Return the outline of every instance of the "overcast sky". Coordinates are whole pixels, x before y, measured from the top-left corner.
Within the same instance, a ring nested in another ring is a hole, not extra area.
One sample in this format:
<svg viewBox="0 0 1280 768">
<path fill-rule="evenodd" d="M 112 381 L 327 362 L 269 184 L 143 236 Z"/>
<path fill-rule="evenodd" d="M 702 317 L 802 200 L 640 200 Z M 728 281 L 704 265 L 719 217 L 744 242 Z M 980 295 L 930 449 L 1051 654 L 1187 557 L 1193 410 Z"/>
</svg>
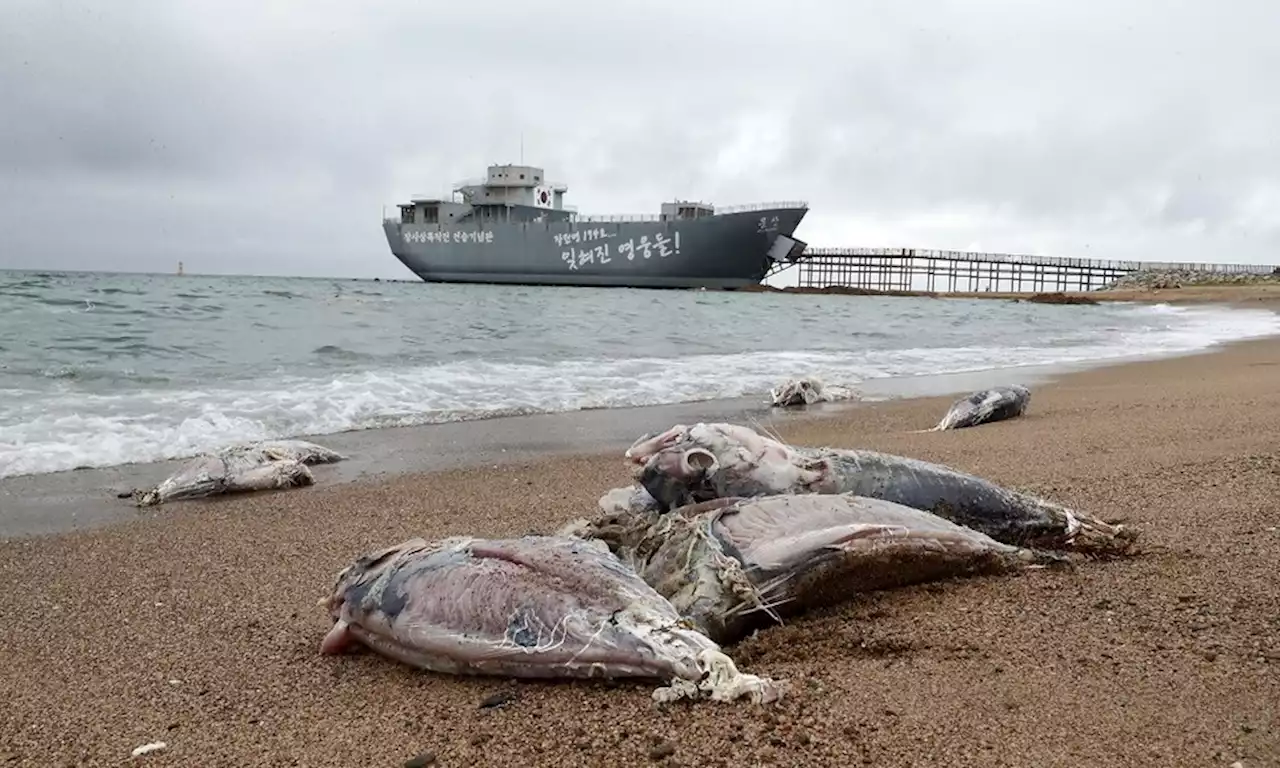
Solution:
<svg viewBox="0 0 1280 768">
<path fill-rule="evenodd" d="M 498 163 L 523 159 L 570 186 L 566 201 L 585 213 L 655 213 L 665 198 L 699 198 L 719 204 L 804 199 L 812 208 L 797 235 L 815 246 L 939 247 L 1108 258 L 1280 263 L 1280 45 L 1280 2 L 1265 0 L 864 1 L 860 0 L 560 0 L 553 2 L 171 0 L 94 2 L 3 0 L 0 20 L 0 267 L 172 271 L 181 259 L 189 272 L 412 277 L 391 255 L 380 227 L 382 210 L 416 193 L 437 193 Z"/>
</svg>

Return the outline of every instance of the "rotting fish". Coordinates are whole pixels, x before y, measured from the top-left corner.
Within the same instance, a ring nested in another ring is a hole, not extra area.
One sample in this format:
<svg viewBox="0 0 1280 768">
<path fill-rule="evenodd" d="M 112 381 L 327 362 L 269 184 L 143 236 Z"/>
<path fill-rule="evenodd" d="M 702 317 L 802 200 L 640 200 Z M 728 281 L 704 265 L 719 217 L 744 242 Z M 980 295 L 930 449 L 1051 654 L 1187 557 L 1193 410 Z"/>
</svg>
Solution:
<svg viewBox="0 0 1280 768">
<path fill-rule="evenodd" d="M 575 537 L 533 535 L 511 539 L 487 539 L 459 536 L 433 541 L 416 538 L 361 556 L 339 573 L 330 597 L 320 600 L 335 622 L 320 644 L 321 654 L 337 654 L 357 644 L 419 669 L 462 675 L 498 675 L 522 678 L 655 678 L 670 682 L 652 693 L 657 702 L 705 696 L 725 702 L 744 697 L 761 704 L 778 699 L 787 690 L 786 682 L 742 673 L 713 640 L 691 627 L 667 600 L 600 542 Z"/>
<path fill-rule="evenodd" d="M 133 497 L 138 507 L 151 506 L 175 500 L 199 498 L 223 494 L 298 487 L 312 485 L 315 480 L 308 466 L 345 460 L 344 455 L 325 447 L 302 440 L 269 440 L 234 445 L 195 457 L 176 472 L 153 488 L 146 490 L 134 490 L 119 495 L 124 498 Z"/>
<path fill-rule="evenodd" d="M 955 401 L 939 423 L 926 431 L 939 431 L 963 428 L 1010 419 L 1023 415 L 1028 407 L 1031 396 L 1030 389 L 1021 385 L 1008 385 L 982 390 Z"/>
<path fill-rule="evenodd" d="M 677 425 L 659 434 L 642 436 L 624 454 L 637 480 L 664 509 L 723 497 L 802 493 L 848 493 L 890 501 L 929 512 L 1011 545 L 1053 550 L 1068 549 L 1095 555 L 1121 554 L 1135 547 L 1137 532 L 1121 524 L 1113 524 L 1032 495 L 999 486 L 988 480 L 941 465 L 906 457 L 865 450 L 789 446 L 745 426 L 723 423 Z"/>
<path fill-rule="evenodd" d="M 619 512 L 568 524 L 560 533 L 603 542 L 707 636 L 721 644 L 732 644 L 759 627 L 812 609 L 845 601 L 855 594 L 957 577 L 1002 573 L 1067 563 L 1065 556 L 1008 545 L 930 513 L 891 502 L 846 494 L 792 494 L 750 498 L 728 497 L 681 507 L 670 512 Z"/>
<path fill-rule="evenodd" d="M 854 398 L 855 394 L 851 389 L 836 385 L 827 385 L 822 379 L 815 377 L 790 378 L 782 384 L 769 390 L 771 405 L 779 407 L 801 405 L 808 405 L 818 402 L 829 402 Z"/>
<path fill-rule="evenodd" d="M 629 487 L 614 488 L 604 494 L 598 502 L 600 509 L 607 514 L 615 514 L 627 512 L 661 511 L 663 507 L 643 486 L 634 485 Z"/>
</svg>

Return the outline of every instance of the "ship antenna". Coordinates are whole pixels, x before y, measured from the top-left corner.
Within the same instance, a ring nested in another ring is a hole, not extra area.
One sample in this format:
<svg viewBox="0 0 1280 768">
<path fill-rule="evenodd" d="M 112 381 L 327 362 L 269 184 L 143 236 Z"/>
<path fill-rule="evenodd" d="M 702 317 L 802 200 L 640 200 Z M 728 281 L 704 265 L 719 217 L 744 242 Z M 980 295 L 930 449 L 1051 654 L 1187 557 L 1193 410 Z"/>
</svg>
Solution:
<svg viewBox="0 0 1280 768">
<path fill-rule="evenodd" d="M 524 148 L 523 131 L 521 131 L 520 136 L 520 164 L 523 165 L 523 152 Z"/>
</svg>

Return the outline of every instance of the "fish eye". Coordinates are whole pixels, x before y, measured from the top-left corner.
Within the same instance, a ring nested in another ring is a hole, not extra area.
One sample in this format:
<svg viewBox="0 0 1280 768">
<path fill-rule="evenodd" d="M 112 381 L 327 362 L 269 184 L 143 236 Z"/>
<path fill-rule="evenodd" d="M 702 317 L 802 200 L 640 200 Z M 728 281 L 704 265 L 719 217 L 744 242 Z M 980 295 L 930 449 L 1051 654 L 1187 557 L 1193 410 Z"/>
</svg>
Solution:
<svg viewBox="0 0 1280 768">
<path fill-rule="evenodd" d="M 705 470 L 711 468 L 715 462 L 714 456 L 708 452 L 699 450 L 690 451 L 686 456 L 689 467 L 699 470 Z"/>
</svg>

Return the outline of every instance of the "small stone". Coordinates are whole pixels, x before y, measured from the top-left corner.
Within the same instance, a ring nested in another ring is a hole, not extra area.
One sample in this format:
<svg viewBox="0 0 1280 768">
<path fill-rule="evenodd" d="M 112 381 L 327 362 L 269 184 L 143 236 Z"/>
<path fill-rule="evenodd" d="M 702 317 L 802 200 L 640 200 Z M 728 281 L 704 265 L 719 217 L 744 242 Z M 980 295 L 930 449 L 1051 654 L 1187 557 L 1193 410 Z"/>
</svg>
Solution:
<svg viewBox="0 0 1280 768">
<path fill-rule="evenodd" d="M 434 765 L 437 759 L 436 752 L 427 750 L 421 753 L 403 763 L 404 768 L 425 768 L 425 766 Z"/>
<path fill-rule="evenodd" d="M 486 709 L 501 708 L 515 701 L 518 697 L 518 692 L 514 690 L 504 690 L 492 694 L 484 698 L 479 704 L 479 709 Z"/>
<path fill-rule="evenodd" d="M 669 757 L 675 753 L 676 749 L 676 745 L 671 740 L 666 740 L 650 748 L 648 755 L 649 759 L 656 761 Z"/>
<path fill-rule="evenodd" d="M 491 739 L 491 735 L 487 733 L 477 733 L 470 738 L 469 743 L 473 746 L 479 746 L 485 743 Z"/>
</svg>

